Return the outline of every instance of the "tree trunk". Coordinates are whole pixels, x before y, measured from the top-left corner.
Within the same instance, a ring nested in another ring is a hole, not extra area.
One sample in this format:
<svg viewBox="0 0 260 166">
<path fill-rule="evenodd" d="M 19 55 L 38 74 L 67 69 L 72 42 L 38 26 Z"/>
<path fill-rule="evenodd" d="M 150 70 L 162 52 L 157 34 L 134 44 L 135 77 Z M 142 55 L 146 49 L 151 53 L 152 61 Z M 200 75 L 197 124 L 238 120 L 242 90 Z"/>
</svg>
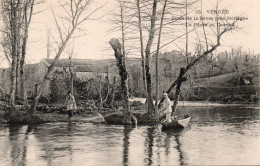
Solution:
<svg viewBox="0 0 260 166">
<path fill-rule="evenodd" d="M 145 60 L 146 60 L 145 66 L 146 72 L 146 78 L 147 84 L 146 82 L 147 88 L 146 86 L 147 92 L 147 96 L 146 100 L 148 108 L 148 111 L 150 115 L 153 115 L 154 113 L 154 107 L 152 95 L 152 86 L 151 77 L 149 63 L 150 60 L 149 55 L 147 55 Z"/>
<path fill-rule="evenodd" d="M 74 95 L 74 89 L 73 85 L 74 87 L 73 82 L 73 78 L 72 63 L 72 59 L 74 47 L 73 48 L 73 49 L 70 54 L 69 59 L 69 68 L 70 82 L 70 90 L 72 95 Z"/>
<path fill-rule="evenodd" d="M 99 78 L 99 94 L 100 100 L 99 109 L 103 109 L 103 103 L 102 90 L 102 80 L 100 75 Z"/>
<path fill-rule="evenodd" d="M 158 71 L 159 55 L 160 43 L 161 35 L 163 24 L 164 16 L 167 3 L 167 0 L 165 0 L 164 3 L 161 19 L 160 23 L 159 32 L 157 47 L 156 54 L 156 59 L 155 63 L 156 69 L 155 67 L 156 71 L 156 94 L 155 109 L 156 114 L 158 111 L 158 106 L 159 90 L 159 75 Z"/>
<path fill-rule="evenodd" d="M 12 4 L 15 2 L 11 2 L 11 15 L 10 13 L 11 19 L 10 21 L 11 25 L 11 39 L 12 37 L 11 43 L 11 50 L 12 48 L 11 55 L 12 59 L 11 68 L 11 83 L 10 98 L 9 102 L 11 109 L 15 109 L 15 103 L 16 85 L 16 80 L 17 74 L 16 76 L 17 66 L 17 58 L 18 60 L 17 53 L 17 7 L 16 5 L 18 4 Z"/>
<path fill-rule="evenodd" d="M 20 52 L 18 51 L 17 52 L 16 56 L 17 54 L 16 72 L 16 78 L 15 76 L 16 81 L 15 88 L 16 88 L 15 93 L 15 97 L 16 99 L 20 99 L 19 92 L 20 88 L 19 90 L 19 76 L 20 64 L 19 66 L 20 62 Z M 19 49 L 18 45 L 19 46 L 17 43 L 17 50 L 20 50 Z"/>
<path fill-rule="evenodd" d="M 27 107 L 29 108 L 29 106 L 25 89 L 24 82 L 25 81 L 24 74 L 24 65 L 26 53 L 26 49 L 27 43 L 28 38 L 29 26 L 31 22 L 33 10 L 34 4 L 34 0 L 30 1 L 26 1 L 26 3 L 24 7 L 24 23 L 25 25 L 24 29 L 24 33 L 22 47 L 22 55 L 20 61 L 20 79 L 21 87 L 20 96 L 23 100 L 23 104 Z M 29 17 L 27 18 L 28 7 L 30 9 L 29 13 Z"/>
<path fill-rule="evenodd" d="M 5 91 L 3 89 L 1 85 L 0 88 L 0 93 L 2 93 L 2 96 L 5 100 L 6 96 Z"/>
<path fill-rule="evenodd" d="M 116 78 L 115 76 L 113 79 L 113 83 L 111 93 L 111 100 L 110 105 L 112 109 L 115 109 L 114 104 L 115 88 Z"/>
<path fill-rule="evenodd" d="M 154 107 L 152 95 L 152 86 L 150 70 L 150 51 L 153 41 L 155 34 L 155 26 L 156 16 L 157 4 L 157 0 L 154 0 L 153 5 L 153 9 L 151 17 L 151 26 L 150 30 L 149 37 L 145 51 L 145 64 L 146 74 L 146 78 L 147 84 L 146 82 L 147 90 L 147 96 L 148 112 L 150 116 L 153 116 L 154 114 Z"/>
<path fill-rule="evenodd" d="M 10 94 L 10 98 L 9 102 L 11 109 L 14 109 L 15 107 L 15 101 L 16 85 L 16 70 L 17 64 L 16 66 L 17 60 L 17 56 L 15 55 L 13 55 L 11 67 L 11 87 Z"/>
<path fill-rule="evenodd" d="M 25 34 L 23 35 L 25 35 L 23 39 L 22 50 L 22 54 L 20 62 L 20 83 L 21 87 L 20 92 L 20 96 L 23 100 L 23 104 L 27 106 L 28 106 L 28 102 L 25 90 L 24 81 L 25 81 L 24 70 L 24 65 L 26 52 L 26 48 L 28 36 L 28 26 L 26 31 L 25 29 Z"/>
<path fill-rule="evenodd" d="M 142 26 L 141 16 L 140 5 L 140 0 L 137 0 L 138 17 L 138 24 L 140 36 L 141 53 L 142 63 L 142 72 L 143 82 L 143 86 L 145 91 L 145 95 L 147 99 L 147 92 L 146 79 L 145 64 L 144 49 L 143 41 Z M 147 110 L 148 112 L 148 108 L 147 106 Z"/>
<path fill-rule="evenodd" d="M 102 108 L 104 105 L 107 101 L 109 95 L 111 91 L 110 90 L 109 76 L 108 72 L 107 70 L 107 75 L 105 79 L 106 79 L 106 95 L 103 99 L 102 102 Z"/>
<path fill-rule="evenodd" d="M 186 78 L 184 76 L 185 72 L 185 68 L 182 67 L 180 70 L 180 71 L 177 81 L 178 79 L 175 93 L 175 98 L 173 106 L 172 115 L 176 112 L 178 102 L 180 93 L 181 92 L 180 88 L 182 84 L 182 82 L 186 81 Z"/>
<path fill-rule="evenodd" d="M 115 56 L 117 60 L 117 65 L 119 70 L 119 74 L 121 78 L 121 95 L 124 102 L 124 112 L 123 110 L 124 122 L 126 124 L 131 124 L 131 115 L 132 117 L 130 110 L 130 106 L 128 98 L 129 96 L 127 80 L 128 80 L 128 75 L 126 69 L 125 60 L 123 55 L 122 52 L 121 47 L 122 49 L 120 42 L 117 40 L 119 39 L 111 39 L 109 42 L 113 49 L 115 53 Z"/>
<path fill-rule="evenodd" d="M 24 81 L 25 81 L 24 72 L 24 57 L 22 56 L 20 63 L 20 85 L 21 87 L 20 92 L 20 96 L 23 100 L 23 104 L 27 106 L 28 106 L 28 102 L 25 90 Z"/>
</svg>

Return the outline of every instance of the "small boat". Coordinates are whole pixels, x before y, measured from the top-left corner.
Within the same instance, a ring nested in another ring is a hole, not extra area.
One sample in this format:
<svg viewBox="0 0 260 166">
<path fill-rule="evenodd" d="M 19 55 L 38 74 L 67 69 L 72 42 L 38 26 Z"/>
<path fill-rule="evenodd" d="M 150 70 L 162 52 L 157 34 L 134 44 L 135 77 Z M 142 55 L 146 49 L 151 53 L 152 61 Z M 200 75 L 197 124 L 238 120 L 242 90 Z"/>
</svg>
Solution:
<svg viewBox="0 0 260 166">
<path fill-rule="evenodd" d="M 163 119 L 161 122 L 162 126 L 162 130 L 172 129 L 185 128 L 188 126 L 190 121 L 191 117 L 190 115 L 182 115 L 180 116 L 173 116 L 171 117 L 172 121 L 173 122 L 168 123 L 170 122 L 166 122 L 166 119 Z"/>
</svg>

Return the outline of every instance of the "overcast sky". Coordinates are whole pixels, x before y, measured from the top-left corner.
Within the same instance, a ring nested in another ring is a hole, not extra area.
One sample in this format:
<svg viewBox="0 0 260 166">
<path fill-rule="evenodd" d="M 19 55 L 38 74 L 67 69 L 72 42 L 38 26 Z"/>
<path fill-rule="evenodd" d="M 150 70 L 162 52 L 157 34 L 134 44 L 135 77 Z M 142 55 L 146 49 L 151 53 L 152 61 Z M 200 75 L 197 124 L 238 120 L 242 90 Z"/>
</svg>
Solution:
<svg viewBox="0 0 260 166">
<path fill-rule="evenodd" d="M 255 53 L 260 53 L 260 0 L 222 0 L 222 5 L 229 10 L 231 15 L 241 15 L 248 17 L 250 20 L 239 23 L 243 28 L 243 29 L 231 34 L 224 35 L 222 49 L 241 46 L 245 49 L 255 50 Z M 109 40 L 114 37 L 118 37 L 121 33 L 110 33 L 109 31 L 112 25 L 107 22 L 108 17 L 104 17 L 96 21 L 89 21 L 85 23 L 83 27 L 87 32 L 85 36 L 75 39 L 74 44 L 74 48 L 75 58 L 82 59 L 96 59 L 113 58 L 113 53 L 112 49 L 109 49 Z M 43 10 L 43 12 L 33 16 L 32 22 L 29 34 L 29 41 L 26 62 L 29 63 L 37 63 L 43 58 L 47 57 L 46 45 L 47 43 L 47 28 L 48 26 L 53 33 L 54 31 L 53 22 L 51 9 L 54 8 L 54 12 L 58 14 L 57 1 L 55 0 L 45 0 L 47 1 L 34 9 L 37 11 Z M 97 17 L 110 14 L 116 9 L 116 0 L 96 0 L 89 10 L 91 11 L 100 6 L 105 5 L 102 9 L 100 9 L 94 17 Z M 216 0 L 204 0 L 204 9 L 211 9 L 215 5 Z M 179 50 L 174 45 L 162 51 Z M 0 63 L 1 67 L 6 67 L 6 63 Z M 60 58 L 67 58 L 68 55 L 64 54 Z M 52 52 L 52 59 L 54 56 L 54 52 Z"/>
</svg>

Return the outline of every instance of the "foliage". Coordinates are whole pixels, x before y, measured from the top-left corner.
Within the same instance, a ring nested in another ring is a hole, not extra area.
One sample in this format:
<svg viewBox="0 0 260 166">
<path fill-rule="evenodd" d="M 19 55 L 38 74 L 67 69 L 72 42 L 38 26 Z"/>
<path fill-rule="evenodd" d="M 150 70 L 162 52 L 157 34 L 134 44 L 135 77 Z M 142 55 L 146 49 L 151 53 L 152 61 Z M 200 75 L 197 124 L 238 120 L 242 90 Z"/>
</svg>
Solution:
<svg viewBox="0 0 260 166">
<path fill-rule="evenodd" d="M 7 123 L 11 123 L 26 124 L 36 124 L 45 123 L 53 121 L 53 117 L 51 116 L 47 117 L 42 114 L 29 114 L 23 111 L 9 111 L 7 112 L 6 112 L 4 117 Z"/>
<path fill-rule="evenodd" d="M 76 98 L 78 98 L 80 100 L 89 100 L 94 99 L 92 100 L 97 100 L 99 99 L 98 88 L 97 90 L 98 85 L 98 81 L 95 79 L 82 80 L 80 79 L 75 79 L 74 82 L 74 86 L 75 90 L 77 93 Z M 104 83 L 102 83 L 102 87 L 104 87 Z"/>
<path fill-rule="evenodd" d="M 158 119 L 154 117 L 150 117 L 148 113 L 132 113 L 133 116 L 137 119 L 138 125 L 156 125 L 158 120 Z M 107 116 L 104 117 L 105 120 L 107 124 L 119 125 L 123 125 L 124 124 L 123 119 L 123 113 L 121 112 L 116 112 L 118 113 L 111 114 Z M 134 124 L 133 121 L 132 124 Z"/>
<path fill-rule="evenodd" d="M 64 103 L 66 99 L 67 93 L 70 88 L 70 86 L 69 88 L 70 82 L 69 77 L 62 77 L 63 75 L 58 73 L 54 73 L 50 82 L 50 101 L 53 102 Z"/>
</svg>

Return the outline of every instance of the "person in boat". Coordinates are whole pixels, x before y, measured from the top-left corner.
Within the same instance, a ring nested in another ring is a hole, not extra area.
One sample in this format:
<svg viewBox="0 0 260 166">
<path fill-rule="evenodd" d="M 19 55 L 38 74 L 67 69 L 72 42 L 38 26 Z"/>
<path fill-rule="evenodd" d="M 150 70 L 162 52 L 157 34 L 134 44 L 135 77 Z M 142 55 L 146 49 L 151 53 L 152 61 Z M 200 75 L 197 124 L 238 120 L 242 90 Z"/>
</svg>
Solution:
<svg viewBox="0 0 260 166">
<path fill-rule="evenodd" d="M 77 107 L 74 96 L 72 94 L 69 90 L 68 92 L 68 97 L 66 99 L 65 105 L 67 105 L 67 111 L 69 119 L 69 120 L 73 117 L 73 113 L 76 108 L 77 110 Z"/>
<path fill-rule="evenodd" d="M 172 110 L 171 103 L 171 102 L 169 98 L 167 93 L 164 93 L 163 96 L 164 97 L 163 106 L 160 110 L 159 113 L 162 112 L 166 115 L 166 122 L 170 122 L 168 123 L 172 122 L 171 117 Z"/>
</svg>

